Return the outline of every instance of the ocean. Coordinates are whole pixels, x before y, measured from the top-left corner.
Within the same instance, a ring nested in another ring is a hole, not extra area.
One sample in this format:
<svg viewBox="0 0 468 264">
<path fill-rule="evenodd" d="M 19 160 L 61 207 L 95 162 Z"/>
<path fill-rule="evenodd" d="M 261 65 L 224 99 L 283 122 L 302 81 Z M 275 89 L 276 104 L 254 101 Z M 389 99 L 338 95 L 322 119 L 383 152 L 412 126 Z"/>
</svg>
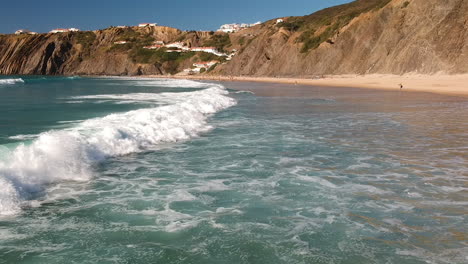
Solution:
<svg viewBox="0 0 468 264">
<path fill-rule="evenodd" d="M 0 263 L 388 263 L 468 263 L 468 102 L 467 98 L 401 91 L 394 92 L 347 88 L 331 88 L 236 82 L 216 83 L 166 79 L 2 76 L 0 80 Z"/>
</svg>

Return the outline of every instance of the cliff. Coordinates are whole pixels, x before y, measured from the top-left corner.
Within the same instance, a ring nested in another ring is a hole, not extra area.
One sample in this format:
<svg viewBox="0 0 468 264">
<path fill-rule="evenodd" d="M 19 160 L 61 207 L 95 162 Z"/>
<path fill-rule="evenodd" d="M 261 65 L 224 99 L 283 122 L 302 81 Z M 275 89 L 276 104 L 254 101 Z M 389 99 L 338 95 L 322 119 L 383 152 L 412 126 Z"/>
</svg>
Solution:
<svg viewBox="0 0 468 264">
<path fill-rule="evenodd" d="M 276 20 L 267 22 L 259 29 L 252 29 L 236 33 L 238 38 L 244 38 L 249 44 L 243 47 L 231 63 L 217 70 L 227 75 L 273 76 L 300 76 L 328 74 L 359 74 L 382 73 L 392 74 L 419 73 L 429 74 L 443 72 L 451 74 L 468 72 L 468 0 L 360 0 L 352 3 L 323 10 L 309 16 L 284 18 L 285 23 L 275 24 Z"/>
<path fill-rule="evenodd" d="M 192 47 L 209 45 L 228 52 L 238 51 L 232 60 L 218 66 L 207 74 L 301 77 L 326 74 L 356 74 L 387 73 L 391 74 L 420 73 L 428 74 L 443 72 L 452 74 L 468 72 L 468 0 L 358 0 L 351 3 L 326 9 L 304 17 L 285 17 L 283 22 L 277 23 L 276 19 L 229 35 L 210 32 L 184 32 L 170 27 L 126 28 L 111 28 L 98 31 L 32 35 L 0 35 L 0 74 L 126 75 L 159 74 L 173 74 L 191 66 L 193 62 L 217 58 L 200 53 L 188 53 L 176 54 L 142 49 L 143 45 L 148 45 L 159 39 L 166 42 L 181 41 Z M 113 44 L 124 39 L 129 44 L 119 45 Z"/>
<path fill-rule="evenodd" d="M 165 42 L 180 41 L 196 46 L 208 41 L 215 35 L 208 32 L 184 32 L 174 28 L 156 26 L 158 27 L 144 27 L 112 28 L 94 31 L 30 35 L 0 35 L 0 74 L 51 75 L 131 75 L 154 74 L 172 74 L 192 65 L 193 62 L 203 59 L 204 55 L 191 52 L 187 54 L 167 53 L 161 50 L 157 51 L 142 49 L 147 45 L 152 45 L 156 40 Z M 114 44 L 118 41 L 126 41 L 127 45 Z"/>
</svg>

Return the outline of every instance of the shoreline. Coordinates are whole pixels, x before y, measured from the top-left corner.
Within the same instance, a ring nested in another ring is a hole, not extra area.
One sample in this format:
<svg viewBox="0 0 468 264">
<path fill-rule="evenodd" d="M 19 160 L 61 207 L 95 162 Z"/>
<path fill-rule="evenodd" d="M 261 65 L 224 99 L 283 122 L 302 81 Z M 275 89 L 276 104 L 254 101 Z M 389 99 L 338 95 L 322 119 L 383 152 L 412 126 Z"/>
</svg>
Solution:
<svg viewBox="0 0 468 264">
<path fill-rule="evenodd" d="M 316 79 L 271 77 L 225 76 L 215 76 L 181 75 L 177 76 L 163 75 L 143 75 L 138 77 L 147 78 L 158 78 L 181 79 L 185 79 L 207 81 L 229 81 L 252 82 L 274 83 L 294 85 L 322 86 L 327 87 L 356 88 L 393 91 L 400 91 L 399 83 L 403 85 L 402 91 L 413 92 L 426 92 L 454 96 L 468 97 L 468 74 L 452 75 L 439 74 L 433 75 L 421 75 L 413 74 L 399 75 L 374 74 L 370 75 L 340 75 L 326 76 Z"/>
</svg>

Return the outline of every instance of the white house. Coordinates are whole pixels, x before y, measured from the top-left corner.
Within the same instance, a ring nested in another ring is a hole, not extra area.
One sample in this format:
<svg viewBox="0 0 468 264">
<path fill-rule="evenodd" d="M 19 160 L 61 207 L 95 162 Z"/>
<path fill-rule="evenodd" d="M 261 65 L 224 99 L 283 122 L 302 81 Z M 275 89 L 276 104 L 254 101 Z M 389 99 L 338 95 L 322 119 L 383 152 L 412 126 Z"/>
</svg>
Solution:
<svg viewBox="0 0 468 264">
<path fill-rule="evenodd" d="M 76 32 L 80 31 L 79 29 L 75 28 L 63 29 L 65 28 L 57 28 L 59 29 L 54 29 L 49 32 L 50 33 L 59 33 L 72 32 Z"/>
<path fill-rule="evenodd" d="M 157 26 L 157 23 L 141 23 L 137 26 L 140 27 L 149 27 L 153 26 L 151 27 Z"/>
<path fill-rule="evenodd" d="M 33 34 L 33 33 L 37 34 L 37 33 L 29 31 L 29 30 L 24 29 L 20 29 L 20 30 L 15 31 L 15 35 L 28 34 Z"/>
<path fill-rule="evenodd" d="M 248 28 L 261 24 L 261 22 L 257 22 L 253 24 L 242 23 L 240 24 L 232 23 L 234 24 L 225 24 L 221 26 L 220 27 L 217 31 L 219 32 L 232 33 L 238 31 L 242 29 Z"/>
<path fill-rule="evenodd" d="M 164 45 L 165 44 L 164 41 L 154 41 L 154 44 L 159 45 Z"/>
<path fill-rule="evenodd" d="M 190 51 L 197 51 L 211 53 L 218 53 L 215 47 L 194 47 L 190 49 L 192 50 Z"/>
<path fill-rule="evenodd" d="M 114 44 L 119 45 L 127 44 L 129 42 L 125 41 L 117 41 L 115 42 L 114 43 Z"/>
<path fill-rule="evenodd" d="M 277 19 L 276 22 L 276 24 L 282 23 L 285 21 L 282 19 Z"/>
<path fill-rule="evenodd" d="M 174 43 L 170 43 L 164 46 L 168 47 L 166 48 L 176 48 L 181 49 L 185 46 L 183 42 L 172 42 Z"/>
<path fill-rule="evenodd" d="M 216 31 L 228 33 L 232 33 L 240 29 L 240 25 L 238 24 L 225 24 L 223 25 Z"/>
<path fill-rule="evenodd" d="M 49 32 L 50 33 L 62 33 L 69 32 L 69 31 L 68 29 L 58 28 L 56 29 L 54 29 Z"/>
</svg>

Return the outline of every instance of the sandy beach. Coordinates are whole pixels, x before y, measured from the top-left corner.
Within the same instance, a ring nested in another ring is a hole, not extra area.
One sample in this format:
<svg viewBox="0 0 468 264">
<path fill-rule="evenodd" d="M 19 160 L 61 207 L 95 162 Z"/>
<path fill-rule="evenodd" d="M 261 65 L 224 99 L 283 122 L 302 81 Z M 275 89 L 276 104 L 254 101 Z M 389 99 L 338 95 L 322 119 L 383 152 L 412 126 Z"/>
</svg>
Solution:
<svg viewBox="0 0 468 264">
<path fill-rule="evenodd" d="M 432 75 L 419 75 L 415 74 L 395 75 L 373 74 L 375 75 L 344 75 L 324 76 L 316 79 L 296 78 L 255 77 L 233 76 L 188 75 L 180 76 L 160 76 L 152 75 L 143 77 L 164 78 L 189 79 L 200 80 L 233 81 L 260 82 L 264 82 L 290 84 L 319 86 L 338 87 L 367 88 L 372 89 L 392 90 L 399 91 L 401 83 L 403 86 L 402 91 L 419 92 L 428 92 L 448 95 L 468 97 L 468 74 L 460 75 L 444 75 L 440 74 Z"/>
</svg>

